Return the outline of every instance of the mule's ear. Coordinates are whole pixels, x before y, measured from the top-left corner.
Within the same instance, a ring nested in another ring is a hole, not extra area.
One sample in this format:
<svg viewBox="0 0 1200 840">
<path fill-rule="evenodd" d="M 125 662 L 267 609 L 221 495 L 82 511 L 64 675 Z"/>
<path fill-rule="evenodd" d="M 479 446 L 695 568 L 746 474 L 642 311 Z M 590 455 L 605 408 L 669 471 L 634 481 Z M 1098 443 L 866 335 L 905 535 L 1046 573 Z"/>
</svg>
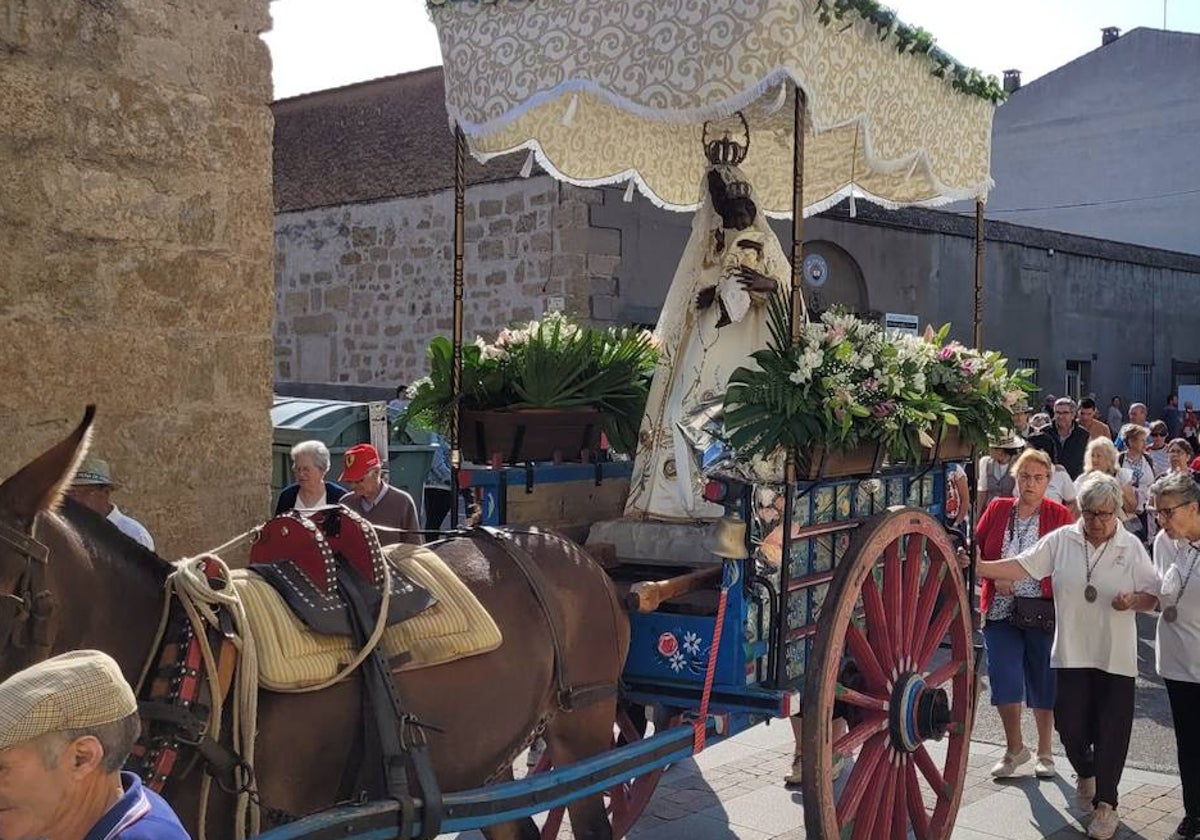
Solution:
<svg viewBox="0 0 1200 840">
<path fill-rule="evenodd" d="M 80 424 L 67 437 L 44 452 L 0 485 L 0 508 L 14 516 L 27 526 L 39 512 L 56 507 L 90 446 L 95 406 L 89 405 Z"/>
</svg>

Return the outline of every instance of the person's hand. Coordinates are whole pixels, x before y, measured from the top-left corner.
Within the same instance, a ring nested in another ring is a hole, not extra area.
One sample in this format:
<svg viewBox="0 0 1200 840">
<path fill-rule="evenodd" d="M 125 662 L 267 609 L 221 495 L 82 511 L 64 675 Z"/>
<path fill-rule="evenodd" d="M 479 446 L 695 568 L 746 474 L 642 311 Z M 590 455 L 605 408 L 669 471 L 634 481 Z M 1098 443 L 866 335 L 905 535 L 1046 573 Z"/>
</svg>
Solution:
<svg viewBox="0 0 1200 840">
<path fill-rule="evenodd" d="M 959 546 L 955 552 L 957 560 L 960 566 L 965 566 L 969 564 L 969 556 L 964 546 Z"/>
<path fill-rule="evenodd" d="M 774 292 L 779 285 L 775 279 L 756 270 L 745 266 L 740 266 L 735 271 L 733 275 L 746 291 L 765 294 Z"/>
<path fill-rule="evenodd" d="M 1011 596 L 1013 593 L 1013 582 L 1006 580 L 996 580 L 994 583 L 997 594 L 1004 596 Z"/>
<path fill-rule="evenodd" d="M 1112 599 L 1112 605 L 1115 610 L 1122 611 L 1126 611 L 1134 608 L 1139 598 L 1139 593 L 1125 592 L 1120 592 Z"/>
</svg>

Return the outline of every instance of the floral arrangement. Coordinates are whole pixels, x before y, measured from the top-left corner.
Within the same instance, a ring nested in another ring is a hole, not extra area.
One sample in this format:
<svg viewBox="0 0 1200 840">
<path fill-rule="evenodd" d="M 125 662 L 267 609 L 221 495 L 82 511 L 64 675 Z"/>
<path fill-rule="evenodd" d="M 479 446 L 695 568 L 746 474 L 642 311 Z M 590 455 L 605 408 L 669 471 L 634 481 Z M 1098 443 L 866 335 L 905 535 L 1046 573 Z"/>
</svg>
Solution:
<svg viewBox="0 0 1200 840">
<path fill-rule="evenodd" d="M 842 452 L 873 443 L 882 446 L 890 462 L 918 463 L 935 446 L 937 437 L 955 426 L 962 440 L 982 448 L 1002 428 L 1011 424 L 1011 409 L 1032 387 L 1025 379 L 1026 371 L 1009 374 L 1005 360 L 993 351 L 980 352 L 946 340 L 950 325 L 920 337 L 886 332 L 880 325 L 834 309 L 823 314 L 819 322 L 803 325 L 797 346 L 792 345 L 786 305 L 774 299 L 770 305 L 770 345 L 752 356 L 756 367 L 741 367 L 732 375 L 725 399 L 725 433 L 742 458 L 770 458 L 790 449 L 810 458 L 818 448 Z"/>
<path fill-rule="evenodd" d="M 596 328 L 582 325 L 563 313 L 549 313 L 539 319 L 501 331 L 492 342 L 480 337 L 462 348 L 462 378 L 459 408 L 465 410 L 530 409 L 593 409 L 599 412 L 610 444 L 617 451 L 632 452 L 657 358 L 657 342 L 650 331 L 621 327 Z M 451 340 L 440 336 L 432 341 L 427 352 L 431 374 L 409 386 L 408 419 L 449 436 L 454 401 L 450 385 L 453 351 Z"/>
</svg>

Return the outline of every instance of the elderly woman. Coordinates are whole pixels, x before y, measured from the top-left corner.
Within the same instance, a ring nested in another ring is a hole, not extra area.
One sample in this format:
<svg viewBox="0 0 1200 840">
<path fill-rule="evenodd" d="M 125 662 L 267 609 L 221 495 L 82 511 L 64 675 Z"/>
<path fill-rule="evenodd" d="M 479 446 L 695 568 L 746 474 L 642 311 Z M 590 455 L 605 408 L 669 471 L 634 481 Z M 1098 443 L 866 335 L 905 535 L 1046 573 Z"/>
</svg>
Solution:
<svg viewBox="0 0 1200 840">
<path fill-rule="evenodd" d="M 291 450 L 292 472 L 297 482 L 281 490 L 275 510 L 275 516 L 294 509 L 300 512 L 305 512 L 328 505 L 335 505 L 348 491 L 338 484 L 324 480 L 330 468 L 330 452 L 321 441 L 309 440 L 296 444 Z"/>
<path fill-rule="evenodd" d="M 1056 683 L 1050 665 L 1052 634 L 1042 627 L 1034 627 L 1025 617 L 1024 607 L 1031 605 L 1046 615 L 1051 614 L 1053 593 L 1049 576 L 1038 580 L 1028 578 L 1014 582 L 983 580 L 980 607 L 986 618 L 984 633 L 992 704 L 996 706 L 1005 729 L 1006 755 L 990 770 L 994 778 L 1009 778 L 1032 757 L 1024 745 L 1021 726 L 1022 702 L 1033 710 L 1038 732 L 1037 757 L 1033 772 L 1041 779 L 1055 776 L 1051 745 Z M 1016 459 L 1012 472 L 1016 479 L 1017 497 L 999 496 L 990 502 L 980 518 L 975 534 L 982 558 L 989 560 L 1015 556 L 1033 547 L 1041 537 L 1074 521 L 1066 507 L 1045 497 L 1045 492 L 1054 469 L 1048 453 L 1030 448 Z"/>
<path fill-rule="evenodd" d="M 1118 467 L 1119 454 L 1110 438 L 1095 438 L 1089 442 L 1084 459 L 1084 472 L 1075 480 L 1076 491 L 1080 488 L 1087 475 L 1093 472 L 1099 472 L 1115 477 L 1122 487 L 1123 500 L 1120 518 L 1124 521 L 1137 510 L 1137 497 L 1132 484 L 1132 473 L 1128 468 Z"/>
<path fill-rule="evenodd" d="M 1154 563 L 1162 579 L 1160 602 L 1161 612 L 1157 627 L 1156 649 L 1157 669 L 1165 684 L 1172 709 L 1184 804 L 1185 817 L 1169 840 L 1194 840 L 1200 837 L 1200 580 L 1191 580 L 1200 565 L 1200 487 L 1186 471 L 1173 471 L 1156 481 L 1151 488 L 1154 515 L 1161 527 L 1154 543 Z"/>
<path fill-rule="evenodd" d="M 1135 681 L 1138 671 L 1135 611 L 1151 611 L 1158 606 L 1159 575 L 1138 538 L 1120 527 L 1118 513 L 1124 495 L 1117 479 L 1096 472 L 1084 479 L 1079 496 L 1082 519 L 1071 526 L 1048 533 L 1031 548 L 1013 557 L 979 563 L 980 575 L 996 580 L 1052 579 L 1056 618 L 1051 664 L 1057 675 L 1056 729 L 1077 777 L 1077 805 L 1085 812 L 1094 811 L 1087 835 L 1098 840 L 1111 839 L 1118 826 L 1118 787 L 1128 749 L 1134 711 Z"/>
<path fill-rule="evenodd" d="M 1189 442 L 1184 438 L 1175 438 L 1168 443 L 1166 448 L 1168 461 L 1168 472 L 1175 473 L 1190 473 L 1190 463 L 1193 457 L 1193 451 Z"/>
<path fill-rule="evenodd" d="M 1118 465 L 1131 470 L 1131 481 L 1137 500 L 1134 519 L 1127 520 L 1126 527 L 1139 535 L 1142 540 L 1148 542 L 1151 536 L 1151 529 L 1146 510 L 1150 487 L 1156 477 L 1156 472 L 1150 457 L 1146 452 L 1148 433 L 1146 427 L 1131 423 L 1122 427 L 1121 435 L 1126 447 L 1125 451 L 1120 453 Z"/>
<path fill-rule="evenodd" d="M 1169 438 L 1169 428 L 1163 420 L 1156 420 L 1150 424 L 1146 454 L 1150 457 L 1157 475 L 1165 474 L 1168 469 L 1168 456 L 1167 449 Z"/>
</svg>

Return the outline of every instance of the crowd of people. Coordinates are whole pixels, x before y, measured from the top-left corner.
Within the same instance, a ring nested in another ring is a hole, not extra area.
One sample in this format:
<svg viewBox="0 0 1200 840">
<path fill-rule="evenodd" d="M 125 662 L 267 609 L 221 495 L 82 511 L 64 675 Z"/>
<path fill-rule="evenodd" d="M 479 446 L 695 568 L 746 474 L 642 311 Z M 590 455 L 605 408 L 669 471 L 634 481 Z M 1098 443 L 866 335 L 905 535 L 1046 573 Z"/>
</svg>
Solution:
<svg viewBox="0 0 1200 840">
<path fill-rule="evenodd" d="M 1200 839 L 1200 585 L 1188 587 L 1200 557 L 1200 490 L 1195 415 L 1190 402 L 1180 411 L 1173 396 L 1162 418 L 1148 424 L 1146 406 L 1135 402 L 1125 418 L 1115 397 L 1103 423 L 1093 400 L 1051 399 L 1045 412 L 1029 416 L 1026 406 L 1018 406 L 1012 431 L 999 436 L 977 466 L 975 543 L 981 579 L 980 604 L 991 698 L 1005 727 L 1006 751 L 990 772 L 998 779 L 1016 775 L 1032 761 L 1035 777 L 1056 776 L 1051 734 L 1056 731 L 1076 778 L 1076 805 L 1089 816 L 1088 837 L 1113 838 L 1119 826 L 1118 791 L 1133 725 L 1138 657 L 1136 613 L 1157 614 L 1156 667 L 1168 691 L 1173 717 L 1186 815 L 1170 840 Z M 1021 724 L 1023 706 L 1031 709 L 1038 733 L 1035 752 L 1024 743 Z"/>
</svg>

